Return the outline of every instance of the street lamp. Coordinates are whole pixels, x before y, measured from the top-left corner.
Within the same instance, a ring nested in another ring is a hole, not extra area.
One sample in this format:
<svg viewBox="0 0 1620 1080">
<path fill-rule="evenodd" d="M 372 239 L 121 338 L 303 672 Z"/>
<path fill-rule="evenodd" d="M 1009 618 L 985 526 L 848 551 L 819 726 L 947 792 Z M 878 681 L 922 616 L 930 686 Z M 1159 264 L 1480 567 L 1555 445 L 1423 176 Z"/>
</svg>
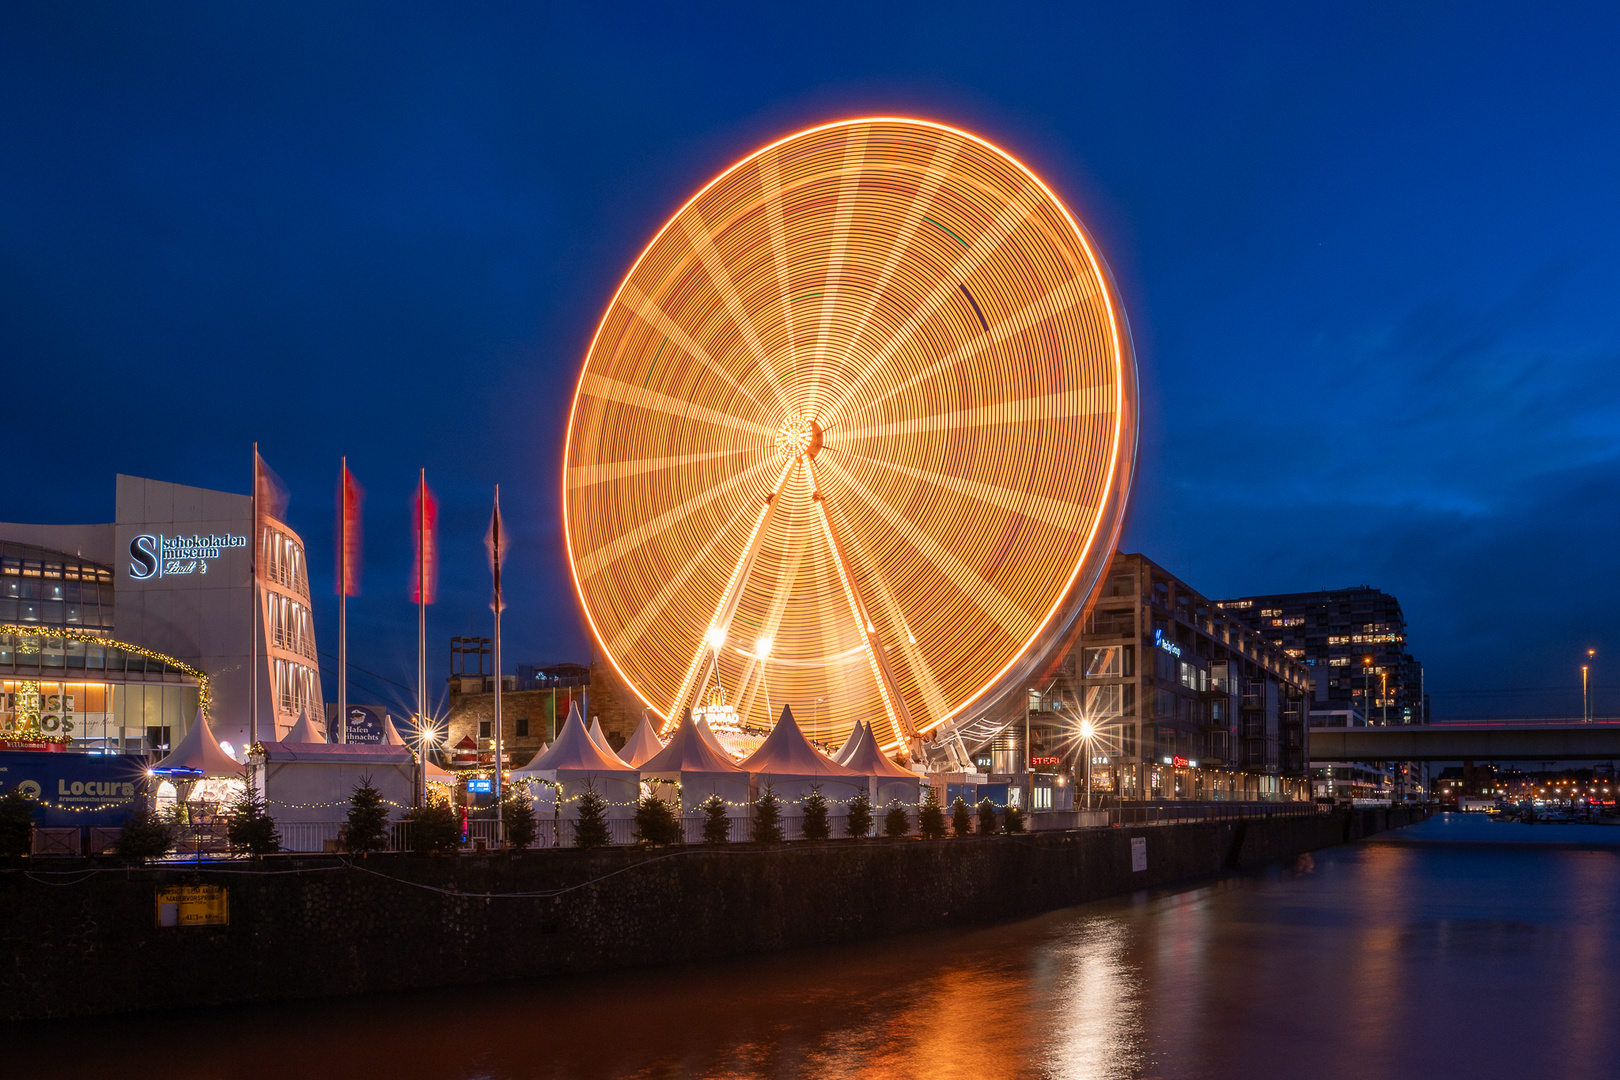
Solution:
<svg viewBox="0 0 1620 1080">
<path fill-rule="evenodd" d="M 1590 722 L 1592 718 L 1589 703 L 1589 664 L 1581 665 L 1583 689 L 1583 722 Z M 1588 661 L 1595 657 L 1595 649 L 1587 649 Z"/>
<path fill-rule="evenodd" d="M 1081 719 L 1079 730 L 1085 761 L 1086 810 L 1091 810 L 1091 768 L 1093 752 L 1093 742 L 1097 733 L 1095 725 L 1088 719 Z"/>
</svg>

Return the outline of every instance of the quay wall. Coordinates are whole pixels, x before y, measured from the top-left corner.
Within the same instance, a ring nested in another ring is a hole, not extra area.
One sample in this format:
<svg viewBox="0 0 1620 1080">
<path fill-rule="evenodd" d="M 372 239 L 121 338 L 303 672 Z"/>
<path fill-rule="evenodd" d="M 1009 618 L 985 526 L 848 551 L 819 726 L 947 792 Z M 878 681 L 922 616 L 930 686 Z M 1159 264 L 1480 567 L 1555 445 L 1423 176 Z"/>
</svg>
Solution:
<svg viewBox="0 0 1620 1080">
<path fill-rule="evenodd" d="M 476 856 L 274 857 L 252 864 L 204 864 L 202 868 L 119 868 L 72 860 L 29 860 L 28 868 L 0 871 L 0 1019 L 12 1021 L 113 1013 L 158 1000 L 165 1008 L 369 993 L 712 960 L 1022 917 L 1113 895 L 1222 874 L 1351 841 L 1422 818 L 1422 809 L 1392 808 L 1249 820 L 924 841 L 913 839 L 655 850 L 559 850 Z M 157 926 L 157 889 L 192 884 L 224 885 L 230 915 L 227 925 Z M 1132 840 L 1142 840 L 1146 869 L 1132 870 Z"/>
</svg>

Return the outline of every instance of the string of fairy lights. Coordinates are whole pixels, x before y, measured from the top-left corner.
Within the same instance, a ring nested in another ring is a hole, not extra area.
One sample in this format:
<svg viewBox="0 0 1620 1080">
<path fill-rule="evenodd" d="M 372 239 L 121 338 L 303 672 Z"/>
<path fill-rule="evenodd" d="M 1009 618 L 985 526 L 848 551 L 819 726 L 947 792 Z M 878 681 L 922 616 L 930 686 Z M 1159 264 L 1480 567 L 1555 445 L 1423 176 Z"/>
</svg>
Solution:
<svg viewBox="0 0 1620 1080">
<path fill-rule="evenodd" d="M 1092 243 L 1052 192 L 1014 158 L 970 134 L 935 123 L 887 118 L 836 123 L 801 132 L 746 157 L 693 197 L 643 250 L 604 314 L 583 366 L 570 415 L 563 479 L 566 544 L 572 575 L 595 636 L 613 665 L 666 722 L 715 682 L 744 723 L 770 727 L 769 703 L 789 702 L 809 738 L 840 744 L 857 721 L 884 718 L 882 748 L 897 747 L 904 715 L 923 733 L 958 714 L 1022 661 L 1065 605 L 1087 592 L 1113 549 L 1134 455 L 1135 367 L 1118 299 Z"/>
</svg>

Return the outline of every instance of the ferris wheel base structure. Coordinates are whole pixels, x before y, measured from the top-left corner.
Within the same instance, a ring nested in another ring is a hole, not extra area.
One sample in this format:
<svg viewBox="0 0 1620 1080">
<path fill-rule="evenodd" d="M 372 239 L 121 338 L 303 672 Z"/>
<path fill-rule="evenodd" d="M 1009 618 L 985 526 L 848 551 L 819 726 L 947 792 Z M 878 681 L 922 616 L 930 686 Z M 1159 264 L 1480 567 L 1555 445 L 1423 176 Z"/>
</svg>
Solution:
<svg viewBox="0 0 1620 1080">
<path fill-rule="evenodd" d="M 1132 481 L 1137 437 L 1137 376 L 1127 320 L 1113 279 L 1089 235 L 1048 186 L 1009 154 L 972 133 L 929 121 L 881 116 L 820 125 L 765 146 L 728 168 L 681 206 L 634 261 L 601 320 L 582 366 L 570 413 L 561 487 L 567 559 L 599 656 L 626 690 L 617 696 L 655 711 L 667 732 L 687 708 L 720 704 L 741 726 L 767 730 L 785 703 L 812 738 L 836 746 L 864 721 L 888 751 L 911 746 L 1024 688 L 1073 631 L 1116 546 Z"/>
</svg>

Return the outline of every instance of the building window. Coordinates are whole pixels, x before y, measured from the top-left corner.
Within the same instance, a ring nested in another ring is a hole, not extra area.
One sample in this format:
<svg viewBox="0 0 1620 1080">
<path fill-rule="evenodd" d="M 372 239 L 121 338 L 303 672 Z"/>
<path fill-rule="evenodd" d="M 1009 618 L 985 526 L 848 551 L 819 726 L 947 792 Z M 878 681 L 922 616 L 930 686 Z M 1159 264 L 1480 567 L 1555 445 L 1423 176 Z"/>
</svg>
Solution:
<svg viewBox="0 0 1620 1080">
<path fill-rule="evenodd" d="M 1106 677 L 1120 677 L 1123 673 L 1123 646 L 1114 645 L 1097 648 L 1088 648 L 1084 649 L 1085 677 L 1089 678 Z"/>
<path fill-rule="evenodd" d="M 516 719 L 516 737 L 528 737 L 530 732 L 529 729 L 529 718 L 527 714 L 519 714 Z"/>
<path fill-rule="evenodd" d="M 1122 715 L 1121 698 L 1121 686 L 1117 684 L 1085 686 L 1085 715 L 1090 718 L 1105 719 Z"/>
<path fill-rule="evenodd" d="M 492 739 L 492 722 L 489 720 L 479 720 L 479 739 Z"/>
</svg>

